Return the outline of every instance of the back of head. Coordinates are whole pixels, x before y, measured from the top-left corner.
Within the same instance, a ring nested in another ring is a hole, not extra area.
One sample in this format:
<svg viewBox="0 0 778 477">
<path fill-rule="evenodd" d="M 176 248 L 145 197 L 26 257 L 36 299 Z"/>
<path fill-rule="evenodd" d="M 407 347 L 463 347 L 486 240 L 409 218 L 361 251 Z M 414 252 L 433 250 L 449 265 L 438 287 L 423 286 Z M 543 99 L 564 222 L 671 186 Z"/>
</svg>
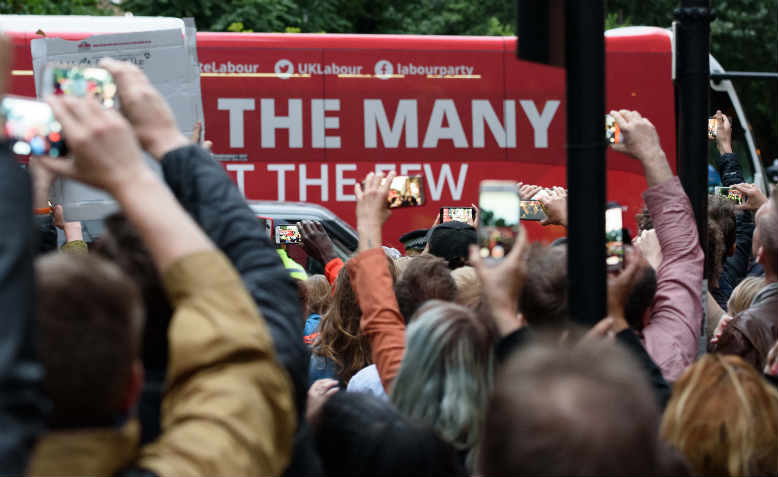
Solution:
<svg viewBox="0 0 778 477">
<path fill-rule="evenodd" d="M 146 314 L 143 335 L 143 362 L 147 370 L 155 369 L 164 371 L 167 366 L 167 332 L 172 312 L 160 275 L 145 245 L 133 227 L 122 213 L 116 213 L 104 219 L 104 233 L 90 251 L 118 265 L 125 275 L 132 279 L 140 290 Z"/>
<path fill-rule="evenodd" d="M 766 272 L 778 273 L 778 188 L 773 186 L 771 196 L 767 203 L 758 211 L 756 219 L 758 231 L 758 236 L 757 245 L 763 248 L 766 259 L 764 265 Z"/>
<path fill-rule="evenodd" d="M 351 285 L 347 267 L 342 267 L 335 282 L 335 291 L 330 307 L 322 317 L 319 328 L 321 332 L 314 342 L 312 352 L 317 355 L 326 357 L 336 363 L 339 377 L 346 382 L 361 369 L 372 363 L 370 343 L 368 337 L 362 334 L 360 328 L 360 321 L 362 313 L 358 303 L 356 295 Z M 391 259 L 387 258 L 388 267 L 394 280 L 396 277 L 396 270 Z"/>
<path fill-rule="evenodd" d="M 752 366 L 736 356 L 708 354 L 686 370 L 674 387 L 673 394 L 664 413 L 661 428 L 661 436 L 685 455 L 695 475 L 775 475 L 778 471 L 778 392 L 768 384 Z"/>
<path fill-rule="evenodd" d="M 479 464 L 484 475 L 655 475 L 666 466 L 658 437 L 659 412 L 653 395 L 639 367 L 625 351 L 610 343 L 582 344 L 570 348 L 557 344 L 549 345 L 535 344 L 519 352 L 509 360 L 498 376 L 487 414 Z"/>
<path fill-rule="evenodd" d="M 478 276 L 474 268 L 470 266 L 467 266 L 456 269 L 451 273 L 457 287 L 456 303 L 467 307 L 473 310 L 477 310 L 481 303 L 482 291 L 481 281 Z"/>
<path fill-rule="evenodd" d="M 447 301 L 452 301 L 456 298 L 457 288 L 448 266 L 444 260 L 432 255 L 424 254 L 411 259 L 395 286 L 395 293 L 401 313 L 407 322 L 420 306 L 428 300 L 437 299 Z"/>
<path fill-rule="evenodd" d="M 705 255 L 705 269 L 706 273 L 704 278 L 707 279 L 712 287 L 718 287 L 718 280 L 723 269 L 723 265 L 727 255 L 727 250 L 725 247 L 724 237 L 719 223 L 709 217 L 707 229 L 708 239 L 708 249 Z"/>
<path fill-rule="evenodd" d="M 483 416 L 492 382 L 492 370 L 491 335 L 486 325 L 481 322 L 471 310 L 462 306 L 435 300 L 427 303 L 418 310 L 407 330 L 406 337 L 406 348 L 401 367 L 391 389 L 390 398 L 400 412 L 415 421 L 420 421 L 432 427 L 442 437 L 461 451 L 472 451 L 479 440 Z"/>
<path fill-rule="evenodd" d="M 338 392 L 324 404 L 315 433 L 317 449 L 321 458 L 326 475 L 375 475 L 379 476 L 426 475 L 464 475 L 464 471 L 458 463 L 455 449 L 435 435 L 432 430 L 410 421 L 402 416 L 387 402 L 368 394 L 345 392 Z"/>
<path fill-rule="evenodd" d="M 756 295 L 766 284 L 764 277 L 745 277 L 734 289 L 731 294 L 727 304 L 727 312 L 730 316 L 734 316 L 740 313 L 750 307 L 753 300 Z"/>
<path fill-rule="evenodd" d="M 722 258 L 728 254 L 735 244 L 736 238 L 736 207 L 733 201 L 718 195 L 708 195 L 708 218 L 716 222 L 720 229 L 723 238 L 724 252 Z"/>
<path fill-rule="evenodd" d="M 443 258 L 447 262 L 450 269 L 453 270 L 465 265 L 469 256 L 469 245 L 477 243 L 477 235 L 474 227 L 465 223 L 456 221 L 442 223 L 430 230 L 427 237 L 428 249 L 429 253 L 435 256 Z"/>
<path fill-rule="evenodd" d="M 326 312 L 332 300 L 332 290 L 329 282 L 324 275 L 317 274 L 309 276 L 307 280 L 304 282 L 307 293 L 308 301 L 308 314 L 317 314 L 321 315 Z"/>
<path fill-rule="evenodd" d="M 531 326 L 536 327 L 558 328 L 567 324 L 569 315 L 568 308 L 567 251 L 567 245 L 548 246 L 537 243 L 533 243 L 530 249 L 528 258 L 526 279 L 521 292 L 519 307 L 524 317 Z"/>
<path fill-rule="evenodd" d="M 38 351 L 45 370 L 44 389 L 52 401 L 53 409 L 50 423 L 54 427 L 112 426 L 126 409 L 134 365 L 139 356 L 143 323 L 143 308 L 138 288 L 116 265 L 93 255 L 77 255 L 57 253 L 39 258 L 36 263 L 37 291 Z"/>
</svg>

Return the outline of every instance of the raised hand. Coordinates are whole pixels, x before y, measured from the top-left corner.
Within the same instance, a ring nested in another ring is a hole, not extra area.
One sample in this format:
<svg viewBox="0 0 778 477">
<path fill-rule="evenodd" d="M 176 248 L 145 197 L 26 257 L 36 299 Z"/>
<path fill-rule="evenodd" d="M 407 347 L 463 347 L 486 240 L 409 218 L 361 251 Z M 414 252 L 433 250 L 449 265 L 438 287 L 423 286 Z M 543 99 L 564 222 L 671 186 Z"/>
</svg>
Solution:
<svg viewBox="0 0 778 477">
<path fill-rule="evenodd" d="M 743 194 L 745 200 L 736 207 L 742 210 L 756 211 L 768 200 L 758 187 L 753 184 L 746 183 L 742 183 L 731 186 Z"/>
<path fill-rule="evenodd" d="M 325 265 L 337 257 L 333 244 L 322 225 L 318 222 L 307 220 L 296 223 L 301 236 L 302 242 L 302 247 L 307 255 L 317 260 L 323 265 Z"/>
<path fill-rule="evenodd" d="M 482 283 L 482 289 L 485 296 L 485 302 L 489 304 L 499 332 L 502 336 L 506 336 L 520 327 L 520 323 L 517 317 L 518 311 L 518 300 L 526 278 L 526 253 L 529 247 L 526 231 L 521 226 L 517 240 L 509 254 L 494 266 L 489 267 L 485 265 L 480 255 L 478 246 L 470 245 L 469 263 L 476 271 Z"/>
<path fill-rule="evenodd" d="M 719 110 L 717 110 L 714 117 L 717 119 L 716 139 L 716 144 L 720 154 L 731 153 L 733 152 L 731 143 L 732 127 L 730 119 Z"/>
<path fill-rule="evenodd" d="M 543 206 L 547 218 L 541 221 L 541 225 L 560 225 L 567 228 L 567 191 L 560 187 L 554 187 L 551 192 L 540 197 L 539 200 Z"/>
<path fill-rule="evenodd" d="M 100 61 L 100 66 L 111 72 L 117 84 L 122 112 L 131 124 L 142 147 L 157 160 L 161 160 L 166 153 L 174 149 L 187 145 L 189 141 L 179 130 L 172 112 L 165 100 L 153 86 L 143 72 L 133 64 L 114 60 L 109 58 L 105 58 Z"/>
<path fill-rule="evenodd" d="M 531 200 L 537 193 L 543 189 L 542 186 L 525 184 L 521 182 L 518 183 L 519 189 L 519 194 L 520 200 Z"/>
<path fill-rule="evenodd" d="M 105 108 L 92 98 L 77 98 L 66 96 L 48 98 L 56 119 L 61 123 L 73 160 L 42 157 L 40 162 L 54 173 L 71 178 L 102 189 L 114 194 L 125 184 L 137 178 L 153 174 L 143 160 L 138 142 L 129 123 L 117 111 Z"/>
<path fill-rule="evenodd" d="M 370 172 L 362 185 L 358 184 L 354 187 L 357 200 L 356 213 L 359 238 L 359 251 L 381 246 L 381 228 L 391 214 L 387 204 L 388 192 L 392 181 L 395 176 L 395 172 L 390 172 L 385 181 L 382 182 L 383 174 L 377 174 Z"/>
<path fill-rule="evenodd" d="M 622 142 L 611 145 L 614 150 L 631 156 L 641 161 L 645 170 L 647 185 L 651 186 L 659 184 L 671 179 L 673 175 L 661 146 L 657 132 L 654 126 L 648 119 L 643 117 L 636 111 L 621 110 L 617 112 L 613 111 L 609 112 L 615 119 L 622 133 L 623 138 Z"/>
</svg>

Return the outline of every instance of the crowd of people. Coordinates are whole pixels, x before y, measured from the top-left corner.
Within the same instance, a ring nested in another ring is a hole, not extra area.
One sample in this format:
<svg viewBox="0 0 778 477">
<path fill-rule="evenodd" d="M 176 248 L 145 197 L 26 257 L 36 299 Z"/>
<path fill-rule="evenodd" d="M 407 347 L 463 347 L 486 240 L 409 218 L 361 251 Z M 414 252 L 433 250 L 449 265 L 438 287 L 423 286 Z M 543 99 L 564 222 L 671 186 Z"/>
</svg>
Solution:
<svg viewBox="0 0 778 477">
<path fill-rule="evenodd" d="M 61 475 L 774 475 L 778 474 L 778 197 L 746 183 L 731 147 L 731 123 L 719 112 L 717 168 L 724 184 L 742 192 L 741 204 L 710 197 L 707 254 L 702 251 L 690 202 L 669 165 L 654 126 L 636 111 L 612 111 L 624 139 L 611 147 L 638 160 L 646 172 L 645 208 L 638 218 L 640 230 L 626 251 L 623 270 L 608 275 L 608 313 L 587 330 L 572 322 L 568 305 L 567 242 L 532 243 L 522 228 L 511 251 L 498 263 L 484 261 L 477 247 L 477 223 L 447 222 L 406 236 L 406 254 L 382 245 L 391 178 L 372 173 L 355 187 L 358 249 L 344 262 L 320 223 L 298 223 L 306 255 L 323 264 L 324 275 L 309 275 L 273 243 L 233 182 L 206 148 L 181 135 L 168 105 L 136 66 L 104 58 L 118 86 L 122 113 L 91 100 L 62 96 L 48 99 L 72 153 L 72 159 L 32 158 L 25 172 L 3 147 L 0 151 L 0 317 L 0 471 L 4 474 Z M 48 189 L 58 175 L 110 192 L 122 210 L 106 219 L 102 237 L 86 246 L 78 223 L 65 222 L 60 207 L 48 212 Z M 541 196 L 547 225 L 567 226 L 567 193 L 556 186 Z M 160 162 L 162 176 L 150 171 L 141 150 Z M 529 200 L 540 186 L 522 185 L 519 195 Z M 57 247 L 57 227 L 65 233 L 66 246 Z"/>
</svg>

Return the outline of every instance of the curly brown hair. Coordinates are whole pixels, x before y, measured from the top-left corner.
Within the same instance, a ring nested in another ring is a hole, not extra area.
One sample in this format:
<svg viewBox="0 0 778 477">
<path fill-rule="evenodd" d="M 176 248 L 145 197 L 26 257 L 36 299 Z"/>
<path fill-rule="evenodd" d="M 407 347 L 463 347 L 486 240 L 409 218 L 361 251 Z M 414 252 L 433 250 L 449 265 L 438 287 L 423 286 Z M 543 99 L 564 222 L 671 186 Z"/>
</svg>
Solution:
<svg viewBox="0 0 778 477">
<path fill-rule="evenodd" d="M 320 325 L 320 333 L 315 340 L 312 349 L 313 354 L 327 358 L 336 364 L 337 376 L 346 384 L 358 371 L 372 363 L 371 349 L 368 337 L 360 332 L 360 321 L 362 313 L 351 285 L 346 265 L 340 271 L 335 282 L 335 291 L 331 305 L 322 317 Z M 392 260 L 387 258 L 388 266 L 394 282 L 396 279 L 396 270 Z"/>
</svg>

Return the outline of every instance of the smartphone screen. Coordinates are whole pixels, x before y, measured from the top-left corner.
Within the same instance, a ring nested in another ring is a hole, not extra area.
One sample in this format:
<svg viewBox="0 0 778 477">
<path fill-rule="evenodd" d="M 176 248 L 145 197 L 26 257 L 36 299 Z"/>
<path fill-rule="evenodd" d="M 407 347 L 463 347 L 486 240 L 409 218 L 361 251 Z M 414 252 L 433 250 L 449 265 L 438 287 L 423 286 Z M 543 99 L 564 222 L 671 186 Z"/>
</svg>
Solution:
<svg viewBox="0 0 778 477">
<path fill-rule="evenodd" d="M 718 120 L 714 117 L 715 118 L 709 118 L 708 121 L 708 135 L 709 139 L 715 139 L 717 135 Z"/>
<path fill-rule="evenodd" d="M 12 151 L 19 156 L 40 155 L 47 155 L 53 157 L 58 157 L 66 155 L 67 151 L 62 134 L 60 123 L 55 120 L 52 110 L 47 103 L 31 99 L 13 96 L 5 96 L 0 104 L 0 125 L 6 137 L 10 140 Z"/>
<path fill-rule="evenodd" d="M 396 176 L 391 183 L 387 199 L 389 208 L 416 207 L 424 205 L 425 199 L 424 195 L 422 177 L 420 176 Z"/>
<path fill-rule="evenodd" d="M 731 187 L 718 187 L 718 186 L 714 189 L 716 194 L 725 198 L 733 201 L 737 204 L 743 204 L 743 196 L 742 192 L 738 190 Z"/>
<path fill-rule="evenodd" d="M 84 67 L 50 64 L 44 72 L 43 81 L 43 96 L 50 95 L 65 95 L 81 97 L 91 96 L 107 108 L 117 107 L 117 87 L 111 74 L 107 70 L 97 67 Z"/>
<path fill-rule="evenodd" d="M 478 232 L 481 257 L 503 258 L 510 250 L 517 236 L 520 219 L 520 202 L 517 184 L 511 181 L 482 181 L 480 185 L 479 200 L 479 212 L 480 222 Z"/>
<path fill-rule="evenodd" d="M 529 200 L 525 201 L 520 201 L 520 220 L 541 221 L 546 219 L 546 215 L 541 202 L 537 200 Z"/>
<path fill-rule="evenodd" d="M 621 206 L 616 204 L 608 207 L 605 213 L 606 237 L 606 258 L 607 270 L 612 271 L 623 269 L 624 252 L 622 216 L 622 210 Z"/>
<path fill-rule="evenodd" d="M 621 134 L 620 129 L 614 117 L 606 113 L 605 120 L 605 132 L 606 142 L 609 144 L 614 144 L 621 143 Z"/>
<path fill-rule="evenodd" d="M 276 244 L 298 244 L 302 243 L 301 236 L 298 229 L 296 225 L 280 225 L 275 227 L 275 239 Z"/>
<path fill-rule="evenodd" d="M 440 222 L 442 223 L 456 221 L 474 225 L 474 219 L 475 215 L 473 207 L 444 207 L 440 209 Z"/>
</svg>

